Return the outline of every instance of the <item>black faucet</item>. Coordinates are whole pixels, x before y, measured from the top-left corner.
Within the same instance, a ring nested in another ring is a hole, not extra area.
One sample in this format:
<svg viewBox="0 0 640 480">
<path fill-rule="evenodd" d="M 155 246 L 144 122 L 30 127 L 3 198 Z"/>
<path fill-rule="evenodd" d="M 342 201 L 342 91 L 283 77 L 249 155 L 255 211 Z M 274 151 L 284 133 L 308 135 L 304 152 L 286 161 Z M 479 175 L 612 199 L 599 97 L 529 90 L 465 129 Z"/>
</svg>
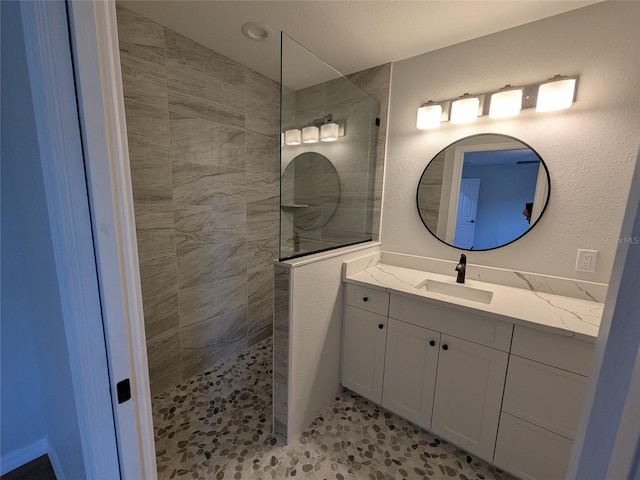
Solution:
<svg viewBox="0 0 640 480">
<path fill-rule="evenodd" d="M 461 254 L 459 262 L 455 268 L 456 271 L 458 272 L 456 282 L 459 283 L 464 283 L 465 281 L 466 265 L 466 255 L 462 254 Z"/>
</svg>

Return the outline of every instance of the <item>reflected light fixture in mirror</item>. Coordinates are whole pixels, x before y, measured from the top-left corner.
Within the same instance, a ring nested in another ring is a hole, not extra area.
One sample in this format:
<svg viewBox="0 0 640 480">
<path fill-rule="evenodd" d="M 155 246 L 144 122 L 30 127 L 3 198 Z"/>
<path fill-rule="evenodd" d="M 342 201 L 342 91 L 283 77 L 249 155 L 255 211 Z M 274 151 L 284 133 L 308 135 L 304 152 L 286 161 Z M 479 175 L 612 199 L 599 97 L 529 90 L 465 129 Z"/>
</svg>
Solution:
<svg viewBox="0 0 640 480">
<path fill-rule="evenodd" d="M 461 124 L 470 123 L 476 121 L 478 117 L 479 102 L 479 98 L 466 93 L 457 100 L 451 103 L 451 116 L 450 120 L 452 124 Z"/>
<path fill-rule="evenodd" d="M 431 100 L 418 109 L 417 118 L 417 129 L 431 129 L 440 127 L 442 116 L 442 106 L 432 101 Z"/>
<path fill-rule="evenodd" d="M 574 99 L 576 79 L 560 75 L 556 75 L 545 83 L 541 84 L 538 91 L 538 95 L 536 107 L 536 112 L 548 112 L 561 110 L 569 108 L 572 104 Z"/>
<path fill-rule="evenodd" d="M 507 85 L 499 91 L 491 95 L 490 104 L 489 117 L 493 119 L 507 118 L 519 115 L 522 105 L 522 89 Z"/>
<path fill-rule="evenodd" d="M 291 129 L 285 131 L 284 139 L 284 143 L 287 145 L 300 145 L 302 140 L 301 131 L 298 129 Z"/>
<path fill-rule="evenodd" d="M 320 128 L 320 140 L 324 142 L 330 142 L 337 141 L 339 136 L 339 124 L 331 122 L 333 123 L 327 123 L 323 124 Z"/>
<path fill-rule="evenodd" d="M 309 126 L 302 129 L 302 143 L 308 144 L 315 143 L 319 142 L 319 131 L 318 127 L 314 126 Z"/>
</svg>

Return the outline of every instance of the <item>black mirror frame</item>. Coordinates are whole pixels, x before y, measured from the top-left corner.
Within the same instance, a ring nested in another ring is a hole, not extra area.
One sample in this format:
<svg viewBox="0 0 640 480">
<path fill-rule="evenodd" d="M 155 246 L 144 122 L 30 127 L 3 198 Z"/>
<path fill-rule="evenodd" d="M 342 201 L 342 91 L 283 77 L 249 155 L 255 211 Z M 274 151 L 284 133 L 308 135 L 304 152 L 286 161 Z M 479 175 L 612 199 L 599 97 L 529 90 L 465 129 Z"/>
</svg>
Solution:
<svg viewBox="0 0 640 480">
<path fill-rule="evenodd" d="M 551 198 L 551 180 L 549 170 L 545 162 L 537 151 L 528 144 L 517 138 L 512 136 L 499 133 L 481 133 L 461 138 L 443 148 L 435 155 L 431 159 L 427 164 L 421 175 L 416 188 L 416 209 L 422 223 L 432 236 L 447 246 L 463 251 L 479 252 L 495 250 L 509 245 L 515 242 L 530 232 L 539 222 L 545 213 Z M 520 143 L 531 150 L 540 160 L 541 164 L 544 166 L 548 185 L 548 189 L 547 198 L 543 208 L 535 222 L 525 231 L 519 236 L 508 242 L 498 246 L 490 248 L 477 250 L 461 248 L 446 242 L 437 236 L 427 225 L 423 217 L 419 207 L 419 192 L 420 184 L 431 162 L 447 149 L 459 142 L 466 139 L 474 137 L 487 136 L 485 135 L 500 136 Z"/>
</svg>

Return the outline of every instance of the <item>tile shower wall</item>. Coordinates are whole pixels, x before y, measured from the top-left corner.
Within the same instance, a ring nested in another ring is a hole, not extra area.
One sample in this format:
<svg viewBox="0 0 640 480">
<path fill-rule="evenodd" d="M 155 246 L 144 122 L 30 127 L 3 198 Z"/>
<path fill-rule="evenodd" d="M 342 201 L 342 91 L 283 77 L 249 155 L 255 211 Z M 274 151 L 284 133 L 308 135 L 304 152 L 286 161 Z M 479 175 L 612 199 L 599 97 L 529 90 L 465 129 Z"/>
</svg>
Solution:
<svg viewBox="0 0 640 480">
<path fill-rule="evenodd" d="M 418 203 L 418 207 L 422 220 L 432 233 L 439 234 L 442 239 L 444 237 L 444 233 L 438 229 L 438 221 L 440 217 L 440 208 L 441 204 L 445 159 L 445 152 L 441 151 L 428 165 L 428 175 L 421 176 L 418 188 L 419 194 L 417 195 Z M 443 226 L 443 230 L 447 227 Z"/>
<path fill-rule="evenodd" d="M 271 335 L 273 303 L 273 259 L 277 257 L 279 192 L 279 87 L 277 83 L 130 10 L 117 5 L 117 14 L 130 159 L 151 387 L 152 394 L 158 393 Z"/>
<path fill-rule="evenodd" d="M 376 147 L 373 207 L 373 222 L 372 229 L 374 242 L 379 240 L 384 170 L 385 165 L 386 145 L 388 118 L 389 95 L 391 79 L 391 63 L 381 65 L 348 75 L 347 78 L 361 88 L 378 101 L 380 106 L 379 117 L 381 120 L 377 136 L 377 143 Z"/>
</svg>

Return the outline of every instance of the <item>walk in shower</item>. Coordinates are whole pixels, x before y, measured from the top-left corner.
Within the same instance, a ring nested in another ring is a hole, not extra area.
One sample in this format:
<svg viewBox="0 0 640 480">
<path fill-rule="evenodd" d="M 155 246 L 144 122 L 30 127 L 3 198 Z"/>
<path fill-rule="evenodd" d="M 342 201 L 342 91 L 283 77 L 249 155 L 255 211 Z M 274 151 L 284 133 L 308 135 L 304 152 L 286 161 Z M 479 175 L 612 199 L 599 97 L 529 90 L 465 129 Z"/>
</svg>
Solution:
<svg viewBox="0 0 640 480">
<path fill-rule="evenodd" d="M 156 2 L 127 2 L 116 5 L 124 97 L 147 346 L 151 392 L 154 396 L 235 355 L 271 336 L 273 303 L 273 261 L 278 255 L 279 167 L 279 86 L 277 82 L 152 20 Z"/>
<path fill-rule="evenodd" d="M 232 468 L 236 478 L 246 455 L 246 470 L 273 469 L 272 455 L 287 455 L 272 435 L 272 342 L 274 299 L 274 260 L 294 257 L 375 239 L 381 184 L 379 120 L 379 102 L 287 36 L 282 37 L 282 84 L 217 52 L 156 21 L 158 3 L 125 1 L 116 5 L 121 66 L 151 393 L 158 475 L 163 480 L 187 474 L 210 478 Z M 377 87 L 387 99 L 389 65 L 354 74 L 364 85 Z"/>
<path fill-rule="evenodd" d="M 279 258 L 283 260 L 372 240 L 374 236 L 374 222 L 377 152 L 380 106 L 379 102 L 283 32 L 282 37 L 281 81 L 280 249 Z"/>
</svg>

